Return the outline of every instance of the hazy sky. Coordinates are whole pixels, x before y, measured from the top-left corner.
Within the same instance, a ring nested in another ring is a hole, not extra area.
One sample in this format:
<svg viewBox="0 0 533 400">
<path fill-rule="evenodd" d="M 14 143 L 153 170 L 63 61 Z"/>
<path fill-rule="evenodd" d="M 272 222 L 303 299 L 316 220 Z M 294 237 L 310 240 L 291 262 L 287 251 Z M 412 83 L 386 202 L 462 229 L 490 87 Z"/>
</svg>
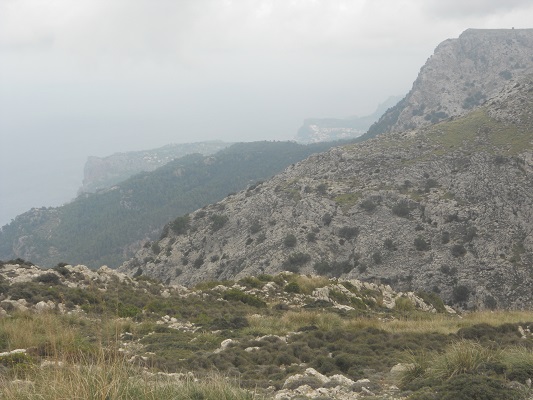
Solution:
<svg viewBox="0 0 533 400">
<path fill-rule="evenodd" d="M 115 152 L 153 148 L 166 144 L 214 139 L 230 141 L 247 141 L 265 139 L 292 139 L 305 117 L 337 117 L 369 114 L 390 95 L 404 95 L 410 88 L 420 68 L 442 40 L 456 37 L 467 28 L 529 28 L 533 17 L 533 1 L 522 0 L 256 0 L 0 0 L 0 226 L 32 207 L 55 206 L 72 198 L 81 183 L 83 165 L 88 155 L 104 156 Z"/>
</svg>

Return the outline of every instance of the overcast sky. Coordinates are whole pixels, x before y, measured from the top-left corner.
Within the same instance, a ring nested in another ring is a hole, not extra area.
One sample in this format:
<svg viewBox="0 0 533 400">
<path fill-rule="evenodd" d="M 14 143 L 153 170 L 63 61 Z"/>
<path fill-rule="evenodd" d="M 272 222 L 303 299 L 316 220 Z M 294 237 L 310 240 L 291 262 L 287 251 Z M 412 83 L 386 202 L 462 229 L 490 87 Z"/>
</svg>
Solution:
<svg viewBox="0 0 533 400">
<path fill-rule="evenodd" d="M 217 139 L 228 141 L 248 141 L 266 139 L 292 139 L 305 117 L 339 117 L 368 114 L 391 95 L 405 95 L 410 88 L 420 68 L 439 43 L 448 38 L 458 37 L 466 28 L 530 28 L 533 20 L 533 1 L 524 0 L 190 0 L 0 0 L 0 226 L 31 207 L 56 206 L 72 198 L 81 183 L 83 165 L 88 155 L 104 156 L 115 152 L 154 148 L 165 144 Z"/>
</svg>

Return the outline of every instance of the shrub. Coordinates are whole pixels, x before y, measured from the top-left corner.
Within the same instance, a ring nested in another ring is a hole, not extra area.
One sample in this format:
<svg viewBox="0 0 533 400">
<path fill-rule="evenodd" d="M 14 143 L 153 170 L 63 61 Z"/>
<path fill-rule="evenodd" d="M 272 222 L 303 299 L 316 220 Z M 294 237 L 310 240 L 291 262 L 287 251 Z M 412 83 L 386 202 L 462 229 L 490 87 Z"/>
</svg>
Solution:
<svg viewBox="0 0 533 400">
<path fill-rule="evenodd" d="M 442 313 L 446 312 L 446 310 L 445 305 L 443 301 L 436 293 L 432 292 L 419 291 L 415 294 L 427 303 L 433 306 L 437 312 Z"/>
<path fill-rule="evenodd" d="M 409 215 L 409 211 L 410 213 L 409 207 L 407 201 L 403 200 L 397 203 L 392 207 L 392 211 L 394 215 L 401 217 L 407 218 Z"/>
<path fill-rule="evenodd" d="M 238 283 L 247 286 L 254 288 L 262 288 L 264 285 L 265 281 L 262 280 L 258 277 L 246 277 L 239 280 Z"/>
<path fill-rule="evenodd" d="M 53 269 L 55 271 L 59 273 L 63 276 L 66 277 L 70 276 L 71 273 L 69 269 L 65 266 L 69 265 L 66 263 L 60 262 L 62 263 L 58 263 Z"/>
<path fill-rule="evenodd" d="M 324 261 L 319 261 L 314 264 L 313 267 L 316 272 L 321 275 L 325 275 L 329 273 L 331 270 L 330 264 L 328 262 Z"/>
<path fill-rule="evenodd" d="M 313 232 L 309 232 L 306 236 L 306 238 L 309 243 L 313 243 L 316 242 L 316 234 Z"/>
<path fill-rule="evenodd" d="M 381 264 L 382 262 L 382 257 L 381 253 L 376 251 L 372 254 L 372 258 L 375 264 Z"/>
<path fill-rule="evenodd" d="M 194 268 L 198 269 L 199 268 L 204 264 L 204 259 L 202 255 L 198 256 L 194 261 L 193 264 Z"/>
<path fill-rule="evenodd" d="M 322 217 L 322 222 L 323 222 L 325 226 L 329 226 L 333 218 L 331 214 L 327 213 Z"/>
<path fill-rule="evenodd" d="M 214 214 L 210 216 L 211 224 L 211 229 L 214 233 L 214 231 L 218 231 L 220 229 L 227 223 L 229 219 L 227 216 L 219 214 Z"/>
<path fill-rule="evenodd" d="M 453 246 L 451 250 L 451 254 L 455 257 L 461 257 L 465 255 L 467 251 L 466 250 L 464 246 L 460 244 L 457 244 Z"/>
<path fill-rule="evenodd" d="M 259 244 L 263 243 L 266 239 L 266 235 L 264 233 L 260 233 L 257 237 L 256 239 L 256 243 Z"/>
<path fill-rule="evenodd" d="M 250 232 L 252 235 L 259 232 L 261 230 L 261 226 L 259 222 L 256 220 L 251 224 L 250 228 Z"/>
<path fill-rule="evenodd" d="M 427 241 L 420 236 L 414 240 L 414 243 L 416 250 L 421 251 L 426 251 L 430 249 L 430 245 L 426 242 Z"/>
<path fill-rule="evenodd" d="M 161 250 L 160 246 L 158 242 L 154 241 L 151 246 L 151 249 L 154 254 L 159 254 Z"/>
<path fill-rule="evenodd" d="M 239 301 L 245 304 L 255 307 L 260 308 L 266 308 L 266 303 L 260 299 L 253 295 L 249 294 L 237 289 L 230 289 L 223 294 L 223 299 L 229 301 Z"/>
<path fill-rule="evenodd" d="M 284 246 L 292 248 L 296 246 L 297 242 L 297 239 L 295 235 L 293 234 L 288 234 L 284 237 L 283 242 Z"/>
<path fill-rule="evenodd" d="M 388 238 L 389 239 L 385 239 L 384 243 L 384 247 L 388 250 L 395 250 L 397 249 L 395 244 L 394 243 L 392 239 Z"/>
<path fill-rule="evenodd" d="M 364 210 L 368 212 L 371 212 L 375 210 L 377 206 L 376 205 L 371 199 L 365 199 L 360 205 L 360 207 Z"/>
<path fill-rule="evenodd" d="M 454 302 L 459 303 L 467 301 L 470 293 L 469 288 L 463 285 L 460 285 L 453 288 L 453 298 Z"/>
<path fill-rule="evenodd" d="M 328 187 L 325 183 L 321 183 L 316 187 L 316 191 L 321 194 L 323 195 L 326 194 Z"/>
<path fill-rule="evenodd" d="M 445 231 L 443 232 L 442 233 L 441 240 L 442 244 L 446 244 L 449 243 L 450 239 L 450 233 L 446 231 Z"/>
<path fill-rule="evenodd" d="M 287 261 L 288 264 L 293 265 L 302 265 L 308 262 L 311 258 L 309 254 L 298 252 L 299 253 L 294 253 L 290 255 Z"/>
<path fill-rule="evenodd" d="M 34 281 L 46 284 L 57 285 L 61 283 L 60 280 L 59 276 L 54 273 L 50 272 L 51 273 L 46 273 L 34 278 Z"/>
<path fill-rule="evenodd" d="M 434 179 L 430 178 L 426 180 L 424 187 L 424 190 L 427 194 L 430 190 L 430 189 L 438 187 L 439 185 L 437 181 Z"/>
<path fill-rule="evenodd" d="M 185 215 L 183 216 L 177 217 L 174 221 L 170 223 L 170 228 L 175 234 L 180 235 L 186 234 L 189 228 L 190 224 L 190 219 L 189 215 Z"/>
<path fill-rule="evenodd" d="M 358 237 L 357 236 L 359 232 L 359 228 L 355 227 L 350 227 L 344 226 L 340 228 L 337 235 L 347 240 L 350 240 L 356 237 Z"/>
<path fill-rule="evenodd" d="M 290 282 L 285 286 L 284 290 L 289 293 L 301 293 L 301 289 L 298 283 L 296 282 Z"/>
</svg>

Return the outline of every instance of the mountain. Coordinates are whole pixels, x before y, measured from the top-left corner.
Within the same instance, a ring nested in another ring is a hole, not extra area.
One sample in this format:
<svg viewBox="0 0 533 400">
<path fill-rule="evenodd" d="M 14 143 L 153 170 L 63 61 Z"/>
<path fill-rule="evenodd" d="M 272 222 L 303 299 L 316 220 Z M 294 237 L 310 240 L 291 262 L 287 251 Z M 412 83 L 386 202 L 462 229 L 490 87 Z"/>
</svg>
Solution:
<svg viewBox="0 0 533 400">
<path fill-rule="evenodd" d="M 179 144 L 171 144 L 155 149 L 149 150 L 118 153 L 105 157 L 98 157 L 92 156 L 88 158 L 84 168 L 83 186 L 79 189 L 79 194 L 84 193 L 93 193 L 99 190 L 108 188 L 138 173 L 145 171 L 152 171 L 175 159 L 190 154 L 198 153 L 204 155 L 210 155 L 232 144 L 219 141 L 210 141 L 208 142 L 202 142 Z"/>
<path fill-rule="evenodd" d="M 333 143 L 324 143 L 305 146 L 291 142 L 253 142 L 235 144 L 210 156 L 193 154 L 172 161 L 152 172 L 143 172 L 105 190 L 80 195 L 73 201 L 61 207 L 33 209 L 16 217 L 11 223 L 1 228 L 0 235 L 0 259 L 24 258 L 33 260 L 43 266 L 51 267 L 60 262 L 82 263 L 91 267 L 105 265 L 116 267 L 133 255 L 148 239 L 154 239 L 159 235 L 162 226 L 178 215 L 192 211 L 207 204 L 220 200 L 229 193 L 239 190 L 262 179 L 266 179 L 279 172 L 289 165 L 317 152 L 324 151 L 331 147 Z"/>
<path fill-rule="evenodd" d="M 370 126 L 380 118 L 388 108 L 396 104 L 401 99 L 395 96 L 391 96 L 384 102 L 379 104 L 375 112 L 370 115 L 361 117 L 353 117 L 340 119 L 338 118 L 311 118 L 304 120 L 303 125 L 299 129 L 295 140 L 300 143 L 313 143 L 344 139 L 351 139 L 356 138 L 362 135 L 368 130 Z"/>
<path fill-rule="evenodd" d="M 143 249 L 120 269 L 129 274 L 143 274 L 173 283 L 192 284 L 204 280 L 237 278 L 286 270 L 303 273 L 313 273 L 387 283 L 397 290 L 422 289 L 439 293 L 446 301 L 466 307 L 488 308 L 501 307 L 532 307 L 533 223 L 533 77 L 529 76 L 514 80 L 480 107 L 461 117 L 416 130 L 385 135 L 361 143 L 335 148 L 297 163 L 271 179 L 202 209 L 178 218 L 168 226 L 162 239 Z"/>
<path fill-rule="evenodd" d="M 441 43 L 422 68 L 410 92 L 400 102 L 390 109 L 375 123 L 371 126 L 364 138 L 373 137 L 381 133 L 406 131 L 429 125 L 453 116 L 461 115 L 481 104 L 498 91 L 512 78 L 533 71 L 533 29 L 468 29 L 456 39 L 450 39 Z"/>
</svg>

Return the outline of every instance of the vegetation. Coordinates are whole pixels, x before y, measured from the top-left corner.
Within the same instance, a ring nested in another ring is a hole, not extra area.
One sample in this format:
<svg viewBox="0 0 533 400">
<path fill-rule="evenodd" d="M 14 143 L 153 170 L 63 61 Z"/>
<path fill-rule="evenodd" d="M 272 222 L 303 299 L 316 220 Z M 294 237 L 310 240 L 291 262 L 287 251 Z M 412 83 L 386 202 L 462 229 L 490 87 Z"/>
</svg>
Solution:
<svg viewBox="0 0 533 400">
<path fill-rule="evenodd" d="M 238 281 L 205 282 L 186 294 L 141 276 L 123 281 L 102 273 L 85 288 L 70 287 L 67 282 L 90 283 L 79 271 L 63 266 L 59 270 L 40 274 L 46 278 L 23 284 L 2 284 L 2 292 L 9 299 L 25 299 L 30 305 L 42 301 L 62 302 L 67 310 L 80 310 L 69 315 L 54 310 L 37 313 L 11 310 L 0 326 L 0 353 L 16 349 L 31 349 L 26 352 L 0 356 L 0 397 L 10 399 L 44 398 L 233 399 L 272 398 L 272 387 L 280 390 L 287 378 L 310 367 L 328 376 L 341 374 L 354 380 L 365 378 L 388 385 L 397 384 L 413 399 L 481 398 L 486 399 L 523 399 L 521 389 L 509 386 L 510 380 L 524 383 L 533 372 L 533 339 L 521 339 L 518 327 L 531 325 L 529 312 L 483 312 L 464 314 L 461 318 L 446 313 L 441 299 L 434 293 L 416 293 L 421 298 L 433 305 L 439 313 L 421 312 L 409 297 L 397 297 L 394 309 L 384 308 L 379 290 L 357 287 L 349 282 L 295 274 L 265 275 L 244 278 Z M 351 311 L 334 308 L 331 302 L 314 300 L 310 295 L 317 289 L 329 287 L 329 297 L 339 304 L 350 305 Z M 400 382 L 392 380 L 388 373 L 392 366 L 408 360 L 412 366 L 405 371 Z"/>
<path fill-rule="evenodd" d="M 116 185 L 111 189 L 92 194 L 83 194 L 73 201 L 60 207 L 33 210 L 21 215 L 0 230 L 0 259 L 14 258 L 13 245 L 22 236 L 30 235 L 34 239 L 31 244 L 34 262 L 51 268 L 59 262 L 66 261 L 72 264 L 82 264 L 97 268 L 103 265 L 117 268 L 130 254 L 125 254 L 124 249 L 151 234 L 154 240 L 159 233 L 164 237 L 171 231 L 177 234 L 186 234 L 190 221 L 185 214 L 222 199 L 229 193 L 245 189 L 249 182 L 268 178 L 290 165 L 314 153 L 327 150 L 333 143 L 302 145 L 291 142 L 254 142 L 236 144 L 208 157 L 195 154 L 177 159 L 150 173 L 140 173 Z M 162 233 L 156 230 L 165 225 Z M 55 248 L 52 255 L 49 248 Z"/>
</svg>

